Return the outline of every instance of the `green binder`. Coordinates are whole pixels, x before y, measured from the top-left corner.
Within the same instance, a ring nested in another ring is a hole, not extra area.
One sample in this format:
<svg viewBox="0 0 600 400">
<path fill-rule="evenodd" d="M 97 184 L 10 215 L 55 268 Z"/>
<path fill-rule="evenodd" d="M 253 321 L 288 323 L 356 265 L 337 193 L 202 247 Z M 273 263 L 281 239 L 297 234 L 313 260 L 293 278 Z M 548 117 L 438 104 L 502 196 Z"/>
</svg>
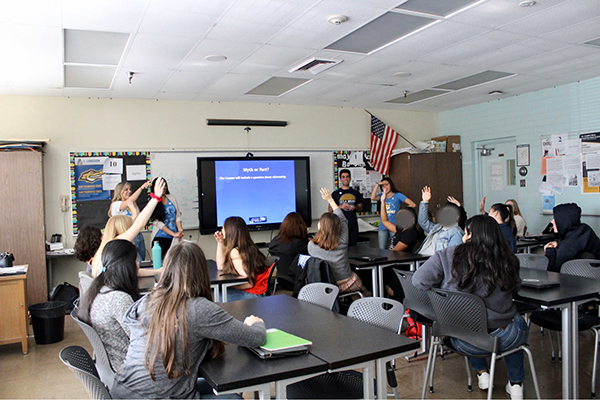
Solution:
<svg viewBox="0 0 600 400">
<path fill-rule="evenodd" d="M 302 349 L 312 345 L 311 341 L 302 338 L 277 329 L 273 328 L 267 330 L 267 335 L 266 342 L 259 348 L 271 352 L 288 351 L 296 349 Z"/>
</svg>

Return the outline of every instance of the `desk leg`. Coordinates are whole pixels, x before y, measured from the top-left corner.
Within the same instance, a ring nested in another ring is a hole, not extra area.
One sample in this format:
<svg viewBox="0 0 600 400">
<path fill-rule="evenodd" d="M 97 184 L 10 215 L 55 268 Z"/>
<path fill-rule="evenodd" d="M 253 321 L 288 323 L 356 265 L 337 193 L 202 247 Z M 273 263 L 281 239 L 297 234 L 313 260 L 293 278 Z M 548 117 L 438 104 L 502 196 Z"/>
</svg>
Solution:
<svg viewBox="0 0 600 400">
<path fill-rule="evenodd" d="M 578 397 L 578 312 L 576 302 L 572 302 L 562 309 L 562 324 L 563 328 L 562 333 L 562 361 L 563 399 L 577 399 Z"/>
<path fill-rule="evenodd" d="M 383 268 L 385 268 L 381 265 L 378 265 L 377 270 L 378 268 L 378 293 L 381 297 L 385 297 L 385 290 L 383 278 Z"/>
<path fill-rule="evenodd" d="M 376 376 L 377 380 L 376 381 L 377 387 L 376 391 L 378 399 L 387 399 L 387 380 L 386 365 L 385 367 L 386 361 L 383 359 L 376 359 Z"/>
<path fill-rule="evenodd" d="M 220 302 L 219 291 L 219 285 L 215 284 L 212 284 L 211 287 L 213 291 L 213 301 L 216 302 Z"/>
<path fill-rule="evenodd" d="M 372 283 L 373 297 L 379 297 L 378 289 L 379 285 L 378 286 L 379 279 L 378 275 L 379 277 L 378 271 L 380 267 L 381 266 L 378 266 L 371 269 L 372 275 Z"/>
<path fill-rule="evenodd" d="M 374 378 L 374 373 L 372 363 L 368 363 L 368 365 L 365 365 L 362 370 L 363 372 L 363 395 L 364 399 L 374 399 L 375 397 L 374 384 L 373 386 Z M 387 393 L 387 389 L 387 388 L 383 390 Z M 384 381 L 384 387 L 385 385 L 385 379 Z M 385 364 L 384 367 L 385 370 Z M 385 372 L 384 375 L 385 377 Z M 379 386 L 379 381 L 378 384 Z M 381 398 L 383 397 L 378 397 Z"/>
<path fill-rule="evenodd" d="M 46 259 L 47 277 L 47 295 L 49 300 L 50 298 L 51 293 L 53 286 L 52 287 L 53 278 L 53 270 L 52 261 L 51 257 Z"/>
<path fill-rule="evenodd" d="M 266 383 L 260 385 L 250 386 L 228 391 L 219 392 L 213 389 L 213 394 L 218 395 L 236 394 L 242 392 L 252 392 L 259 391 L 259 400 L 270 400 L 271 394 L 270 383 Z"/>
</svg>

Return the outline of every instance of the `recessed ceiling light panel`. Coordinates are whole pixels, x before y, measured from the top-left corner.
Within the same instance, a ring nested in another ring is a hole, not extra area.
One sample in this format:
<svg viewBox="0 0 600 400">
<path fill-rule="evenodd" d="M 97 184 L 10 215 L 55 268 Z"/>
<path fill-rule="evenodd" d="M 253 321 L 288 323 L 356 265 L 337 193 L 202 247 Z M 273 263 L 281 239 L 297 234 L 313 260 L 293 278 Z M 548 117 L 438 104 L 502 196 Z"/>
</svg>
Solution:
<svg viewBox="0 0 600 400">
<path fill-rule="evenodd" d="M 64 86 L 68 88 L 82 88 L 105 89 L 109 89 L 116 72 L 116 67 L 110 66 L 96 66 L 74 65 L 64 65 L 64 77 L 65 81 Z"/>
<path fill-rule="evenodd" d="M 514 73 L 510 73 L 495 71 L 488 70 L 480 73 L 469 76 L 434 87 L 434 88 L 438 89 L 451 90 L 458 90 L 478 85 L 489 82 L 508 77 L 514 75 Z"/>
<path fill-rule="evenodd" d="M 424 13 L 438 16 L 445 17 L 471 5 L 472 4 L 477 2 L 480 0 L 409 0 L 404 3 L 396 7 L 396 9 Z"/>
<path fill-rule="evenodd" d="M 436 19 L 393 12 L 388 12 L 357 29 L 326 47 L 326 49 L 367 54 L 399 39 L 411 33 L 437 21 Z"/>
<path fill-rule="evenodd" d="M 65 63 L 97 64 L 112 65 L 117 65 L 121 59 L 130 35 L 126 33 L 108 32 L 64 29 L 64 57 Z"/>
<path fill-rule="evenodd" d="M 284 77 L 272 77 L 266 81 L 251 90 L 246 93 L 246 95 L 280 96 L 304 84 L 308 83 L 311 79 L 290 78 Z"/>
<path fill-rule="evenodd" d="M 420 101 L 446 94 L 451 92 L 444 90 L 426 89 L 421 91 L 408 94 L 405 94 L 404 96 L 389 100 L 384 102 L 387 103 L 404 104 L 408 104 Z"/>
<path fill-rule="evenodd" d="M 600 47 L 600 38 L 596 38 L 598 39 L 591 40 L 583 43 L 583 44 L 593 46 Z"/>
</svg>

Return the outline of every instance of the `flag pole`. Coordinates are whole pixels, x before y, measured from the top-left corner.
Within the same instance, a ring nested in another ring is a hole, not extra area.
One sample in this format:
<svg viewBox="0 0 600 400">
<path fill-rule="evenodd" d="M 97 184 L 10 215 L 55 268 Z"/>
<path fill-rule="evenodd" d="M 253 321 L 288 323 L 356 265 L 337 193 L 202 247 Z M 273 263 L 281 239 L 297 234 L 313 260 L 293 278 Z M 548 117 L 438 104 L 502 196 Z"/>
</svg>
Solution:
<svg viewBox="0 0 600 400">
<path fill-rule="evenodd" d="M 402 135 L 396 131 L 396 134 L 400 137 L 405 141 L 410 144 L 413 148 L 416 148 L 416 146 Z M 363 110 L 366 112 L 373 117 L 374 117 L 374 115 L 365 109 Z"/>
</svg>

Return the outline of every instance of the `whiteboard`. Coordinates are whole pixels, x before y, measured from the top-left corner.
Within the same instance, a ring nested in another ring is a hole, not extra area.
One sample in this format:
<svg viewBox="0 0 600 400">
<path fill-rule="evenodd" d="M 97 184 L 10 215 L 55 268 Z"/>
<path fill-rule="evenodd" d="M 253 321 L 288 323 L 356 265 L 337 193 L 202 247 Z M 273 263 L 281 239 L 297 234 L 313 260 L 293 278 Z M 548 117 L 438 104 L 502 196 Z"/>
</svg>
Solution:
<svg viewBox="0 0 600 400">
<path fill-rule="evenodd" d="M 155 151 L 151 153 L 151 177 L 163 176 L 167 181 L 170 193 L 174 195 L 182 212 L 183 229 L 199 229 L 198 210 L 198 198 L 197 177 L 197 157 L 224 157 L 245 156 L 245 152 L 237 152 L 227 151 L 217 152 L 213 151 L 207 152 L 195 151 L 183 152 L 171 151 L 165 152 Z M 327 203 L 321 199 L 319 189 L 323 186 L 332 190 L 334 182 L 333 171 L 333 151 L 311 151 L 252 151 L 256 157 L 265 156 L 310 156 L 311 202 L 312 220 L 318 220 L 323 213 L 327 211 Z"/>
</svg>

